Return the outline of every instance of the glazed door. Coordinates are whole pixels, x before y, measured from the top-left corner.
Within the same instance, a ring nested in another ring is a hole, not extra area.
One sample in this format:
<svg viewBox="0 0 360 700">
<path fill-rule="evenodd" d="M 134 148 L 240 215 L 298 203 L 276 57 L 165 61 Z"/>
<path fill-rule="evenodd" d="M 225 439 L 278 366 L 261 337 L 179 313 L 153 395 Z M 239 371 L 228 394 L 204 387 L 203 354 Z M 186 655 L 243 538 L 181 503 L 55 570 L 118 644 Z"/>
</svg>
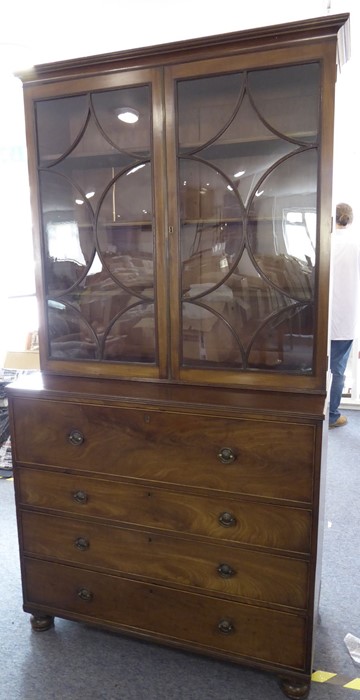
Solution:
<svg viewBox="0 0 360 700">
<path fill-rule="evenodd" d="M 170 96 L 168 100 L 168 136 L 176 123 L 176 136 L 170 155 L 169 173 L 177 180 L 177 200 L 170 203 L 170 220 L 174 229 L 172 240 L 172 309 L 172 369 L 175 376 L 188 380 L 303 387 L 325 387 L 327 305 L 320 309 L 318 288 L 328 284 L 328 241 L 331 211 L 320 203 L 329 201 L 331 179 L 322 166 L 322 143 L 331 136 L 332 125 L 322 108 L 322 85 L 328 70 L 321 47 L 311 47 L 302 63 L 288 61 L 280 67 L 277 51 L 256 56 L 222 60 L 221 66 L 211 61 L 169 69 L 166 83 L 168 94 L 173 96 L 176 111 L 169 117 Z"/>
<path fill-rule="evenodd" d="M 166 280 L 164 275 L 163 204 L 161 188 L 154 188 L 154 180 L 162 182 L 162 107 L 159 74 L 154 71 L 137 71 L 121 75 L 67 82 L 64 86 L 65 97 L 48 97 L 46 85 L 42 87 L 34 105 L 37 149 L 38 191 L 40 206 L 40 246 L 44 262 L 41 281 L 43 342 L 41 347 L 42 367 L 68 373 L 155 377 L 167 375 L 164 302 L 166 295 Z"/>
</svg>

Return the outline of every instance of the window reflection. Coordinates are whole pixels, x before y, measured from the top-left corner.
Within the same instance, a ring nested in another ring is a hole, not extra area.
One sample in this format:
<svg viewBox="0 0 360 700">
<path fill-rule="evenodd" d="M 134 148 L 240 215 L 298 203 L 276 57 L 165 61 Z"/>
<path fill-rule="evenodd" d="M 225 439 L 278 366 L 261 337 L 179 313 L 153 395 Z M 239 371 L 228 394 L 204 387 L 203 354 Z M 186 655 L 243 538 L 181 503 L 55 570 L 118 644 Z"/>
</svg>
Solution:
<svg viewBox="0 0 360 700">
<path fill-rule="evenodd" d="M 296 257 L 301 260 L 310 261 L 313 266 L 315 263 L 316 237 L 316 210 L 284 209 L 283 214 L 284 237 L 286 248 L 288 254 Z"/>
<path fill-rule="evenodd" d="M 50 222 L 47 227 L 48 246 L 49 256 L 56 260 L 62 260 L 60 261 L 70 260 L 75 261 L 79 264 L 85 265 L 85 259 L 81 250 L 79 239 L 79 231 L 77 223 L 74 221 L 68 221 L 66 222 L 55 223 Z"/>
</svg>

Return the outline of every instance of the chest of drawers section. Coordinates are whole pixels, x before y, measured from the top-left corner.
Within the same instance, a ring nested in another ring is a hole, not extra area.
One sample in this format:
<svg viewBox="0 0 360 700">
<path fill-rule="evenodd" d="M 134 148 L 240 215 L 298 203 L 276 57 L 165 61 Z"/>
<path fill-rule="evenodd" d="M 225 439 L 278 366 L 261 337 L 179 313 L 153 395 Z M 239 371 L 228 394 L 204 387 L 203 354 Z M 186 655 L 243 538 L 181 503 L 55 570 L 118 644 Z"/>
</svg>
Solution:
<svg viewBox="0 0 360 700">
<path fill-rule="evenodd" d="M 14 439 L 15 482 L 25 610 L 32 613 L 35 627 L 43 618 L 57 616 L 87 622 L 218 657 L 277 670 L 292 668 L 294 675 L 307 672 L 313 612 L 309 603 L 313 582 L 317 477 L 316 455 L 317 425 L 304 421 L 228 415 L 202 410 L 194 413 L 171 406 L 151 407 L 44 399 L 28 396 L 10 400 Z"/>
</svg>

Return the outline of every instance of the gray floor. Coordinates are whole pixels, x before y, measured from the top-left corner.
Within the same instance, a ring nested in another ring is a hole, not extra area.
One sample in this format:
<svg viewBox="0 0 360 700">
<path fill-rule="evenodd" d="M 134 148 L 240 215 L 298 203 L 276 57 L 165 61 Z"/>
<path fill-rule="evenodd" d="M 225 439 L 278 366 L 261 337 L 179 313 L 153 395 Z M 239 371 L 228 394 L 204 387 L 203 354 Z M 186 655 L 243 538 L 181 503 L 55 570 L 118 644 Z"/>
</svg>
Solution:
<svg viewBox="0 0 360 700">
<path fill-rule="evenodd" d="M 284 697 L 274 676 L 101 631 L 81 624 L 56 619 L 54 629 L 44 633 L 32 633 L 28 615 L 22 612 L 22 602 L 12 480 L 2 479 L 0 483 L 0 550 L 1 572 L 0 621 L 0 700 L 273 700 Z M 330 431 L 328 450 L 328 469 L 320 623 L 318 629 L 314 669 L 336 674 L 343 682 L 360 677 L 360 667 L 354 664 L 343 641 L 347 631 L 360 638 L 360 572 L 359 567 L 360 513 L 359 504 L 360 482 L 360 411 L 343 411 L 349 418 L 348 426 Z M 327 683 L 312 683 L 310 699 L 360 700 L 360 692 Z"/>
</svg>

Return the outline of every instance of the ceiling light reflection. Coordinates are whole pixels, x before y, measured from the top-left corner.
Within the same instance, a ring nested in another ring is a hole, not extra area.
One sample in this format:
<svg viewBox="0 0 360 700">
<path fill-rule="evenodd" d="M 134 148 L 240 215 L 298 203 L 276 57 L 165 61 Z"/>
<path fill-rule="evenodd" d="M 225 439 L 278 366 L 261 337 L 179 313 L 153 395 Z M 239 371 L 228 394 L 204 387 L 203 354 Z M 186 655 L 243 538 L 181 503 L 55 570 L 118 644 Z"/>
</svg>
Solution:
<svg viewBox="0 0 360 700">
<path fill-rule="evenodd" d="M 136 166 L 127 172 L 126 175 L 129 175 L 144 167 L 145 167 L 146 164 L 141 164 L 137 166 Z"/>
<path fill-rule="evenodd" d="M 132 108 L 128 108 L 124 107 L 126 108 L 120 108 L 116 110 L 116 115 L 119 120 L 126 123 L 131 124 L 135 123 L 138 121 L 139 117 L 139 112 L 136 110 Z"/>
</svg>

